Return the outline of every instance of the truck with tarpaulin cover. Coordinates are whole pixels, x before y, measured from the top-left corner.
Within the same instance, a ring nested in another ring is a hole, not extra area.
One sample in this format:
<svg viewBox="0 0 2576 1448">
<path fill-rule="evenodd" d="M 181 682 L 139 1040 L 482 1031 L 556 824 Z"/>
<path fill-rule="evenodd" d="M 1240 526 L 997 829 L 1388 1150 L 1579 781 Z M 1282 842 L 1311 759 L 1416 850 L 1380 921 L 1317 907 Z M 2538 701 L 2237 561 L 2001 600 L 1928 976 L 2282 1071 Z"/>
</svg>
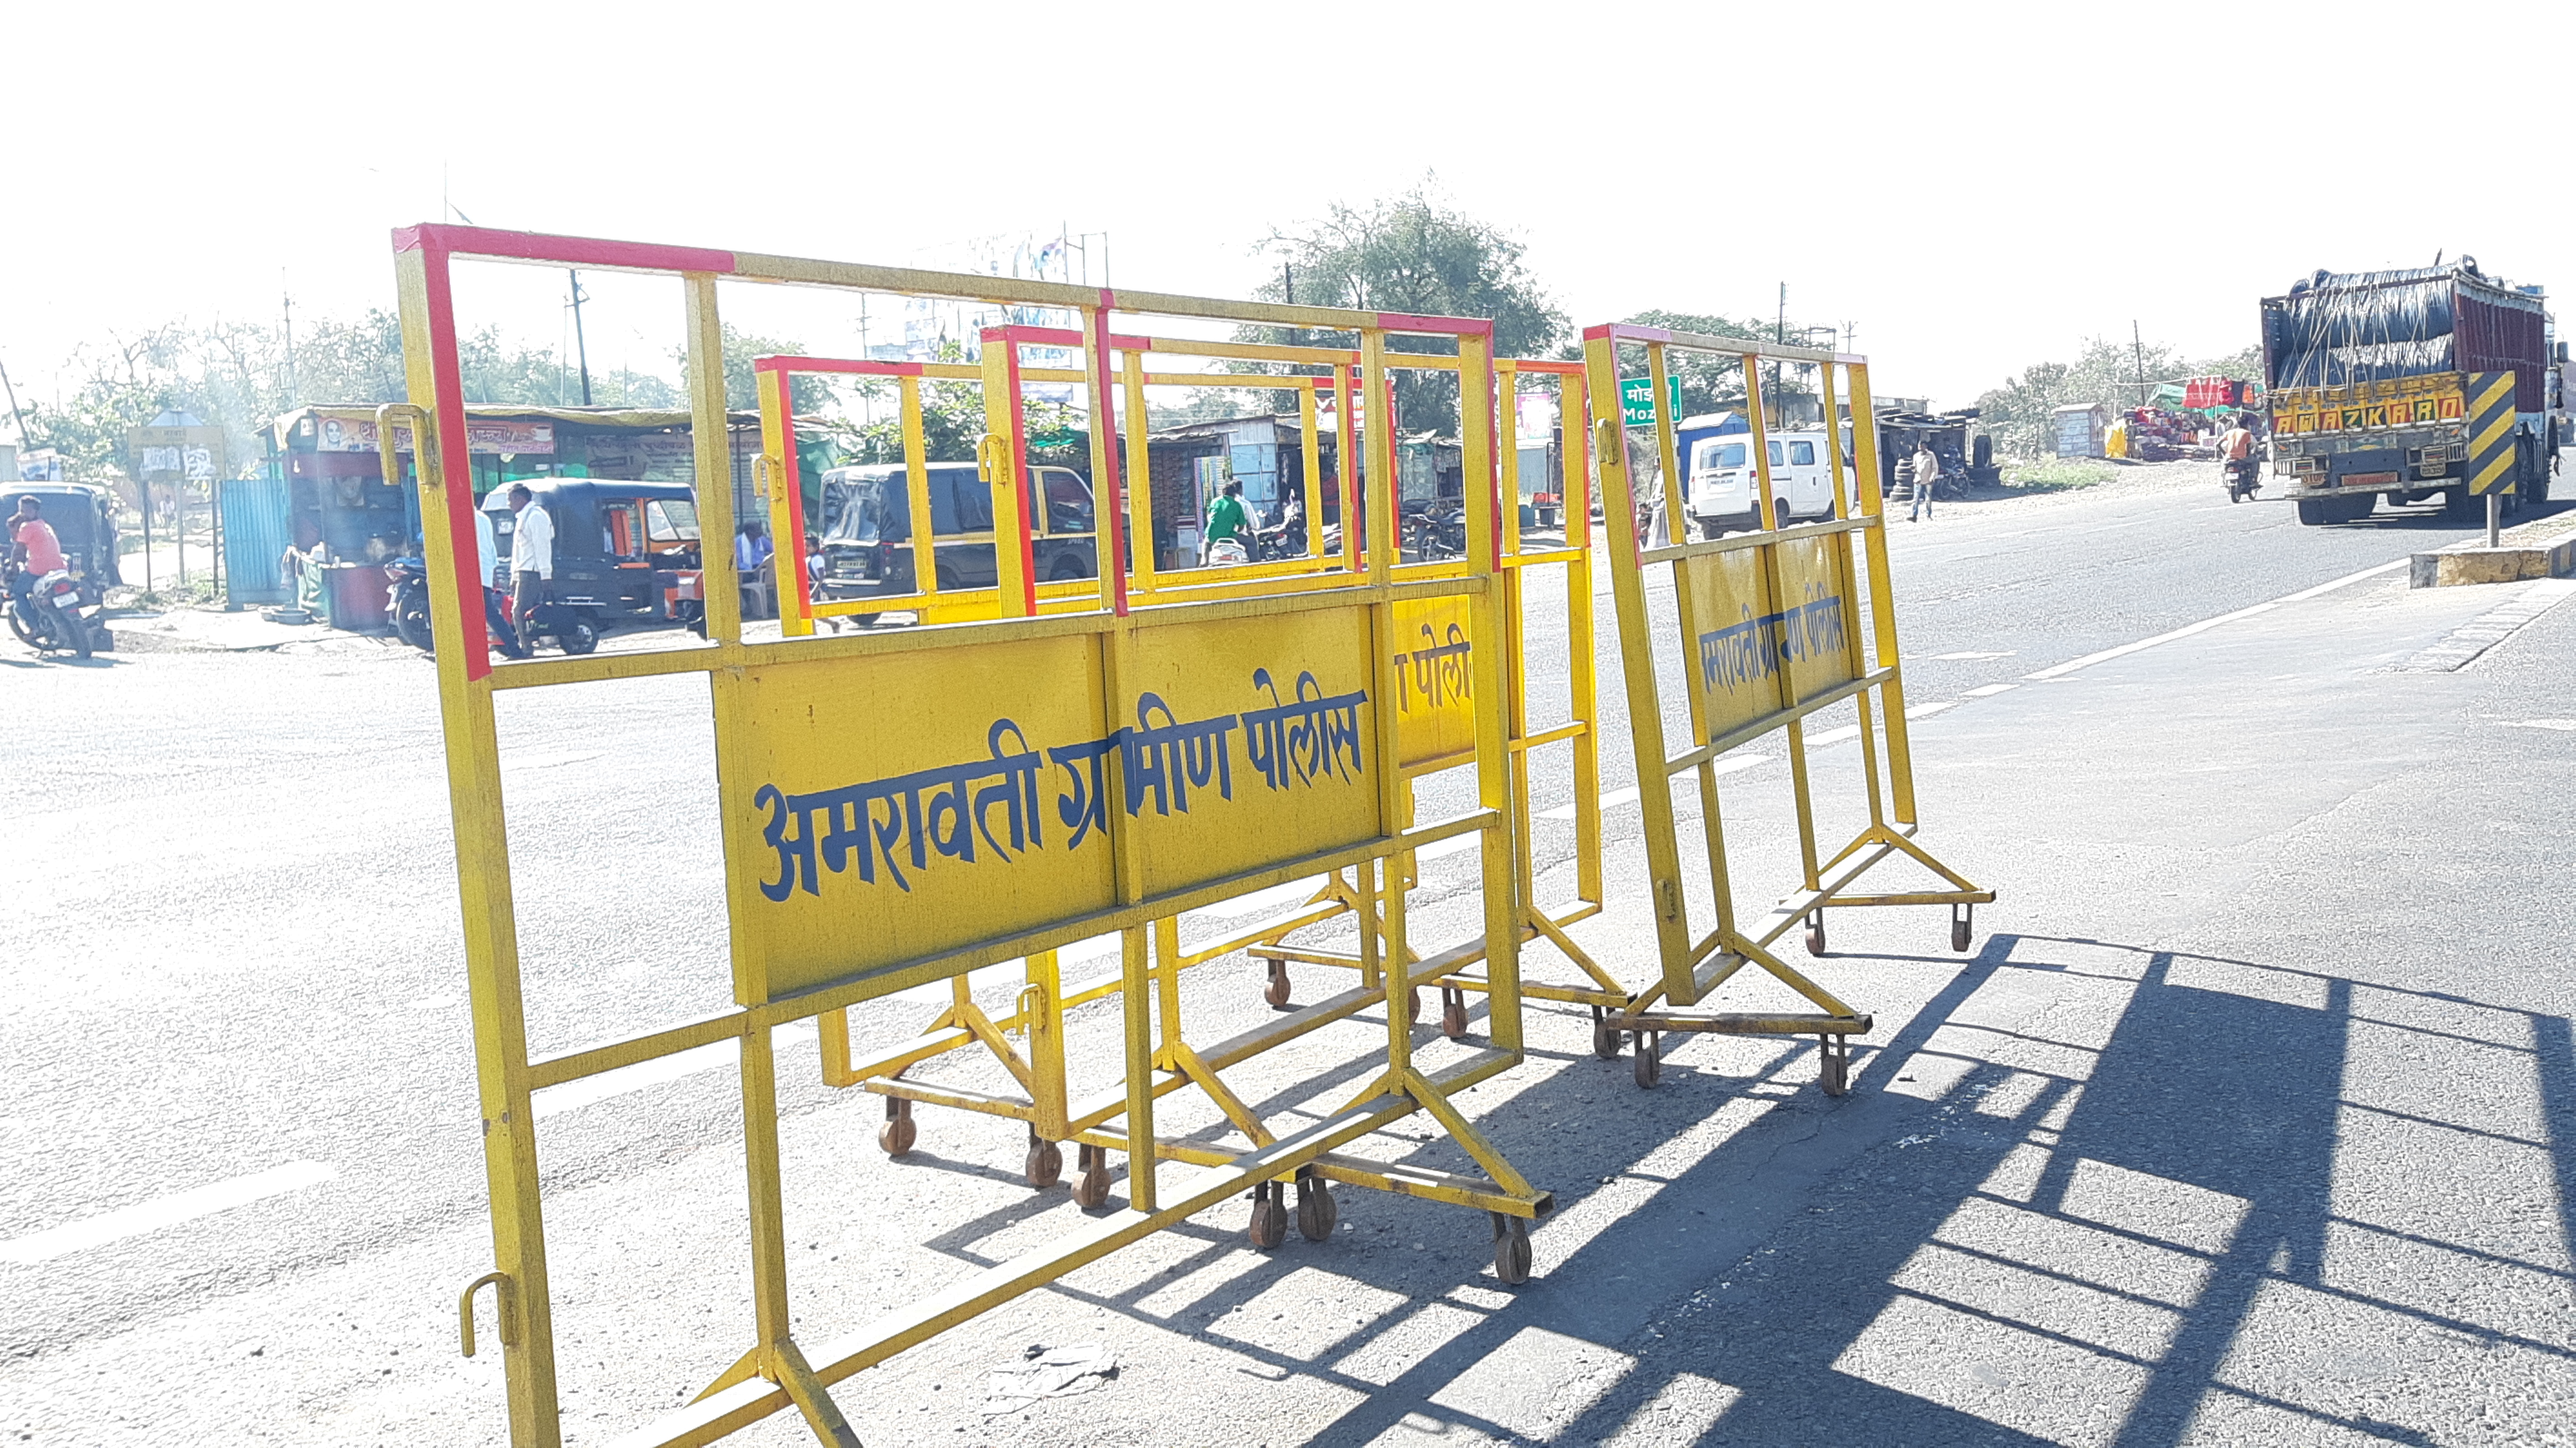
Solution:
<svg viewBox="0 0 2576 1448">
<path fill-rule="evenodd" d="M 2480 495 L 2495 494 L 2506 512 L 2545 495 L 2559 439 L 2553 422 L 2559 355 L 2543 287 L 2511 285 L 2485 275 L 2465 256 L 2450 265 L 2339 274 L 2321 270 L 2260 305 L 2274 475 L 2305 525 L 2349 522 L 2367 516 L 2385 496 L 2393 503 L 2420 502 L 2440 493 L 2447 513 L 2464 522 L 2477 515 Z"/>
</svg>

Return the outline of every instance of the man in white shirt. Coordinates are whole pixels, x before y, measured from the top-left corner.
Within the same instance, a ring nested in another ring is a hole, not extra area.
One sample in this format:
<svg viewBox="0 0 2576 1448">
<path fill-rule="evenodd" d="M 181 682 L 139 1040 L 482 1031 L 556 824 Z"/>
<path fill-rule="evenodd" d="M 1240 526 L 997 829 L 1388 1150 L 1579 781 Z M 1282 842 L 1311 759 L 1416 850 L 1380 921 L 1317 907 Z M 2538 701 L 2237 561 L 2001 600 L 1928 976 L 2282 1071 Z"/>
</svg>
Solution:
<svg viewBox="0 0 2576 1448">
<path fill-rule="evenodd" d="M 503 606 L 505 596 L 494 584 L 498 560 L 496 530 L 487 509 L 478 506 L 473 509 L 477 540 L 477 582 L 484 607 L 489 641 L 509 658 L 526 658 Z"/>
<path fill-rule="evenodd" d="M 1918 447 L 1912 458 L 1911 503 L 1910 520 L 1919 520 L 1930 515 L 1933 485 L 1941 475 L 1940 462 L 1926 441 L 1918 442 Z"/>
<path fill-rule="evenodd" d="M 533 505 L 533 493 L 523 484 L 512 486 L 508 498 L 515 515 L 511 570 L 515 588 L 513 613 L 525 640 L 534 638 L 534 611 L 548 601 L 553 558 L 554 522 L 543 505 Z"/>
</svg>

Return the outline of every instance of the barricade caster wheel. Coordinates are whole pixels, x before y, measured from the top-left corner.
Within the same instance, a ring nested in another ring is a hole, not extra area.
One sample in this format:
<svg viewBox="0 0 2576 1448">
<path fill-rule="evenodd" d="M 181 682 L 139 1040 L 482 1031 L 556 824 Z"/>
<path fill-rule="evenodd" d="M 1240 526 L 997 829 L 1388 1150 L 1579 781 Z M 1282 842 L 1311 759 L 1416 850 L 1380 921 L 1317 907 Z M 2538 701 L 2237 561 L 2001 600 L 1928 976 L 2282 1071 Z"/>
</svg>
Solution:
<svg viewBox="0 0 2576 1448">
<path fill-rule="evenodd" d="M 1605 1060 L 1616 1060 L 1621 1052 L 1620 1032 L 1611 1028 L 1602 1007 L 1596 1006 L 1591 1008 L 1592 1014 L 1592 1048 L 1597 1058 Z"/>
<path fill-rule="evenodd" d="M 1973 905 L 1953 907 L 1953 916 L 1951 924 L 1950 945 L 1954 953 L 1966 953 L 1970 948 L 1973 932 Z"/>
<path fill-rule="evenodd" d="M 1326 1183 L 1318 1176 L 1306 1173 L 1297 1178 L 1298 1201 L 1296 1216 L 1298 1230 L 1308 1241 L 1321 1242 L 1329 1240 L 1338 1221 L 1338 1206 Z"/>
<path fill-rule="evenodd" d="M 1248 1232 L 1250 1242 L 1257 1250 L 1268 1251 L 1278 1246 L 1285 1238 L 1289 1214 L 1280 1198 L 1282 1194 L 1279 1184 L 1265 1181 L 1256 1185 L 1254 1193 L 1254 1205 Z"/>
<path fill-rule="evenodd" d="M 1097 1207 L 1107 1200 L 1110 1190 L 1110 1181 L 1107 1166 L 1107 1149 L 1083 1144 L 1078 1146 L 1078 1160 L 1080 1171 L 1073 1188 L 1074 1200 L 1084 1208 Z"/>
<path fill-rule="evenodd" d="M 902 1097 L 888 1097 L 886 1101 L 886 1122 L 878 1132 L 878 1142 L 882 1150 L 891 1157 L 902 1157 L 912 1149 L 916 1139 L 916 1127 L 911 1115 L 911 1101 Z"/>
<path fill-rule="evenodd" d="M 1452 1039 L 1463 1037 L 1467 1033 L 1468 1023 L 1464 988 L 1445 986 L 1441 988 L 1443 1004 L 1441 1027 L 1444 1035 Z"/>
<path fill-rule="evenodd" d="M 1826 953 L 1826 931 L 1823 912 L 1817 909 L 1808 916 L 1808 928 L 1805 934 L 1805 947 L 1810 956 L 1821 957 Z"/>
<path fill-rule="evenodd" d="M 1847 1094 L 1849 1089 L 1849 1042 L 1847 1037 L 1835 1035 L 1820 1035 L 1820 1087 L 1826 1096 L 1839 1097 Z"/>
<path fill-rule="evenodd" d="M 1285 1008 L 1289 1006 L 1292 996 L 1292 985 L 1287 961 L 1274 959 L 1269 961 L 1268 983 L 1264 993 L 1265 1001 L 1274 1008 Z"/>
<path fill-rule="evenodd" d="M 1033 1131 L 1024 1170 L 1028 1181 L 1033 1188 L 1042 1189 L 1056 1184 L 1062 1178 L 1063 1156 L 1057 1143 L 1037 1137 Z"/>
<path fill-rule="evenodd" d="M 1660 1074 L 1660 1034 L 1640 1031 L 1636 1035 L 1635 1056 L 1633 1070 L 1635 1082 L 1642 1089 L 1652 1089 L 1657 1085 Z"/>
<path fill-rule="evenodd" d="M 1493 1212 L 1494 1232 L 1494 1262 L 1497 1275 L 1504 1284 L 1517 1286 L 1526 1283 L 1531 1275 L 1532 1255 L 1526 1224 L 1521 1218 Z"/>
</svg>

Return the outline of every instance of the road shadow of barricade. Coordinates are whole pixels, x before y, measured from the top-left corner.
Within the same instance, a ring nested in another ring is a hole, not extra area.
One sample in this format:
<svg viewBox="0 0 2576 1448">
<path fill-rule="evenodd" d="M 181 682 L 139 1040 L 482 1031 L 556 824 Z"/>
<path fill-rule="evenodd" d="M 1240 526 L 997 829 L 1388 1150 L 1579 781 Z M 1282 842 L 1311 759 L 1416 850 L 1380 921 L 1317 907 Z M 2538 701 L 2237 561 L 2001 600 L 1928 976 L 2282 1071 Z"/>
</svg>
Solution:
<svg viewBox="0 0 2576 1448">
<path fill-rule="evenodd" d="M 2576 1123 L 2576 1064 L 2565 1020 L 2290 968 L 2087 941 L 1995 936 L 1891 1039 L 1856 1059 L 1863 1090 L 1837 1103 L 1816 1094 L 1810 1061 L 1788 1048 L 1720 1088 L 1739 1098 L 1768 1086 L 1775 1104 L 1557 1258 L 1546 1239 L 1585 1221 L 1587 1185 L 1539 1236 L 1544 1272 L 1506 1303 L 1414 1300 L 1307 1357 L 1230 1342 L 1257 1362 L 1357 1389 L 1363 1400 L 1301 1440 L 1319 1445 L 1461 1442 L 1805 1444 L 1820 1441 L 2146 1445 L 2350 1436 L 2430 1444 L 2441 1426 L 2419 1392 L 2406 1422 L 2378 1415 L 2411 1373 L 2409 1343 L 2427 1333 L 2539 1356 L 2576 1381 L 2576 1355 L 2543 1332 L 2512 1332 L 2351 1270 L 2363 1243 L 2527 1274 L 2567 1294 L 2576 1274 L 2397 1222 L 2408 1209 L 2352 1201 L 2352 1174 L 2401 1167 L 2409 1145 L 2371 1137 L 2376 1125 L 2474 1142 L 2498 1133 L 2382 1108 L 2352 1073 L 2422 1045 L 2463 1045 L 2532 1087 L 2531 1114 L 2557 1129 L 2505 1136 L 2555 1192 L 2544 1235 L 2567 1242 L 2576 1159 L 2548 1145 Z M 1625 1180 L 1599 1132 L 1539 1129 L 1519 1106 L 1497 1137 L 1558 1182 Z M 1390 1380 L 1341 1366 L 1433 1307 L 1478 1318 Z M 1617 1097 L 1576 1058 L 1523 1097 L 1589 1095 L 1613 1111 L 1676 1099 L 1667 1094 Z M 1990 988 L 2023 992 L 2023 1024 L 1986 1024 L 1978 1005 Z M 1187 1331 L 1186 1315 L 1141 1313 L 1125 1292 L 1092 1301 Z M 2056 993 L 2089 999 L 2056 1030 Z M 1223 1295 L 1246 1301 L 1267 1284 L 1248 1279 Z M 1329 1257 L 1300 1256 L 1290 1267 L 1335 1269 Z M 1936 963 L 1882 956 L 1895 969 Z"/>
</svg>

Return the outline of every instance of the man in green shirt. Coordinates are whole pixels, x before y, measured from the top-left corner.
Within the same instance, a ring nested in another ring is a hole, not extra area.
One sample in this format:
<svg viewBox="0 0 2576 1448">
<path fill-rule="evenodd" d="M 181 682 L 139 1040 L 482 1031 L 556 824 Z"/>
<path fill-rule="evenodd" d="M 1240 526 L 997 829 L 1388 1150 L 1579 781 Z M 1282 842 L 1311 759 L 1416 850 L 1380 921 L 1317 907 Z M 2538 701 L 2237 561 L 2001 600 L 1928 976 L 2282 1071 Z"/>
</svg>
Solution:
<svg viewBox="0 0 2576 1448">
<path fill-rule="evenodd" d="M 1203 558 L 1207 548 L 1229 537 L 1243 543 L 1248 530 L 1248 513 L 1240 497 L 1241 483 L 1229 478 L 1222 486 L 1219 496 L 1209 505 L 1203 539 Z"/>
</svg>

